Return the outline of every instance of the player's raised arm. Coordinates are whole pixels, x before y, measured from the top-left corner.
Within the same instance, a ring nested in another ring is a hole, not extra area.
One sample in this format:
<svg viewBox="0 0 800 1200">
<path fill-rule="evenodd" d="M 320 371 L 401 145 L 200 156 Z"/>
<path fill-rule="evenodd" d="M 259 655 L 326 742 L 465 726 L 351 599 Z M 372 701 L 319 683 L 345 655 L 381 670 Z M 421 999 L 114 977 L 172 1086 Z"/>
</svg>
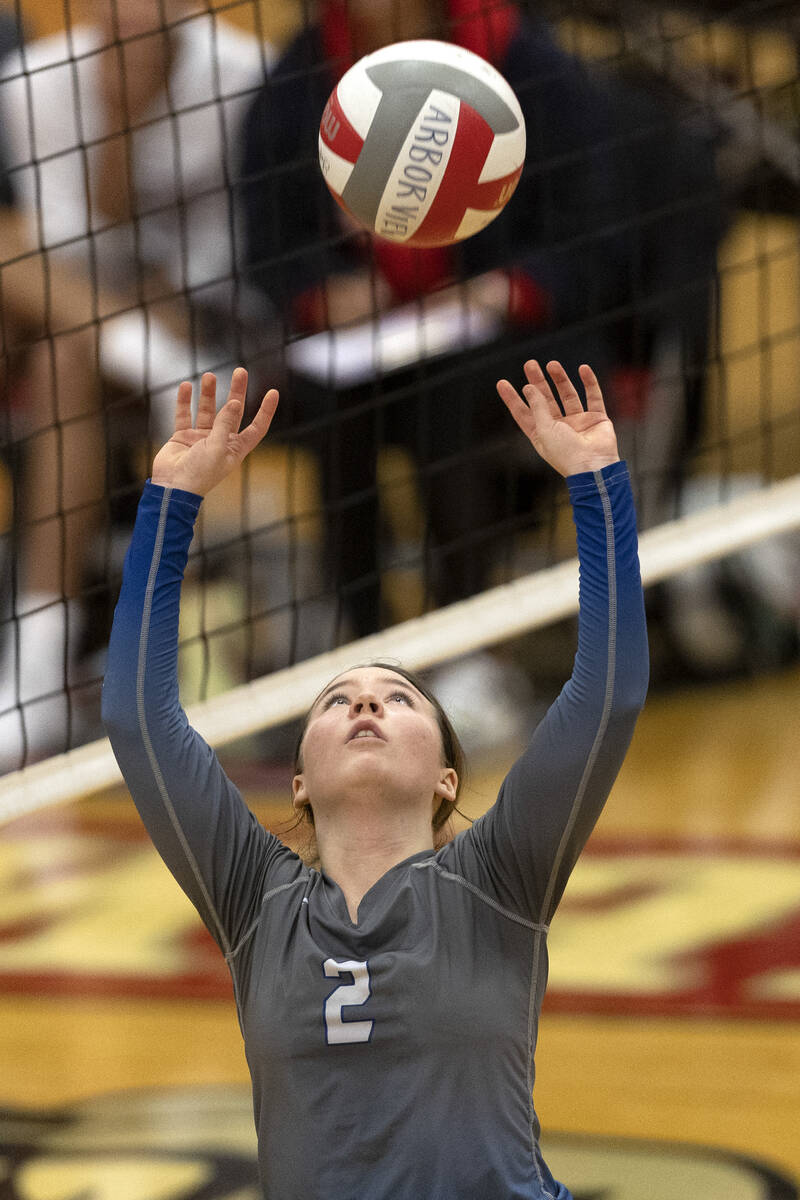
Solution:
<svg viewBox="0 0 800 1200">
<path fill-rule="evenodd" d="M 576 527 L 580 575 L 578 646 L 571 677 L 532 735 L 531 741 L 504 781 L 497 802 L 452 852 L 462 857 L 456 867 L 476 885 L 492 891 L 502 904 L 537 922 L 549 924 L 576 860 L 603 807 L 624 758 L 646 692 L 649 672 L 646 625 L 638 558 L 634 507 L 627 467 L 619 459 L 615 434 L 594 371 L 583 365 L 579 372 L 586 394 L 585 406 L 561 364 L 553 361 L 546 366 L 555 390 L 551 389 L 537 363 L 525 363 L 524 399 L 505 379 L 498 383 L 498 392 L 517 423 L 541 456 L 566 478 Z"/>
<path fill-rule="evenodd" d="M 196 422 L 191 422 L 191 385 L 183 382 L 178 390 L 174 433 L 154 461 L 152 479 L 145 485 L 127 557 L 110 640 L 103 694 L 103 719 L 124 778 L 145 825 L 162 858 L 199 911 L 225 955 L 251 920 L 263 889 L 265 873 L 279 869 L 286 852 L 255 820 L 204 739 L 190 726 L 180 703 L 177 666 L 180 595 L 184 569 L 202 496 L 234 470 L 266 433 L 277 403 L 277 391 L 268 392 L 251 424 L 240 431 L 248 374 L 241 368 L 235 370 L 227 402 L 216 412 L 214 375 L 203 375 Z"/>
</svg>

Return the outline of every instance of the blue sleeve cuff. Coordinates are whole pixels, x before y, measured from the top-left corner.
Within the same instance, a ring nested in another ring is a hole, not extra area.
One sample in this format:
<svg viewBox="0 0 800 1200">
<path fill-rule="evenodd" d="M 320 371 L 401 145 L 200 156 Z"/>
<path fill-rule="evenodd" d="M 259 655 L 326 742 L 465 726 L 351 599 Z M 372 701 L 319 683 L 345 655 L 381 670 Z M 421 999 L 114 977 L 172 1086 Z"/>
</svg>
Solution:
<svg viewBox="0 0 800 1200">
<path fill-rule="evenodd" d="M 170 496 L 172 501 L 186 504 L 192 511 L 196 515 L 200 508 L 203 497 L 197 494 L 175 488 L 170 488 Z M 157 496 L 160 501 L 167 488 L 162 485 L 153 483 L 149 477 L 146 481 L 144 491 L 145 495 Z"/>
<path fill-rule="evenodd" d="M 578 473 L 568 476 L 566 480 L 570 496 L 573 500 L 597 491 L 597 475 L 601 477 L 607 488 L 623 483 L 630 483 L 630 478 L 628 468 L 624 459 L 603 468 L 598 472 L 587 471 Z"/>
</svg>

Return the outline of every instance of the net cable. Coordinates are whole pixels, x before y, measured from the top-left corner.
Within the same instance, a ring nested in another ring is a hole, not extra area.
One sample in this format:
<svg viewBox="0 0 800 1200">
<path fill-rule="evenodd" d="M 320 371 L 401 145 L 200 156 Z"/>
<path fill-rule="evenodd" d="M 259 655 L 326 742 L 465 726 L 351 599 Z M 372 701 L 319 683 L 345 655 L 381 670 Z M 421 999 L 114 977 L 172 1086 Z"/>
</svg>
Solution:
<svg viewBox="0 0 800 1200">
<path fill-rule="evenodd" d="M 419 670 L 497 644 L 574 614 L 577 610 L 578 559 L 574 558 L 471 597 L 236 687 L 187 709 L 189 721 L 215 749 L 302 715 L 327 681 L 353 664 L 379 657 L 400 659 L 407 668 Z M 640 537 L 640 557 L 643 585 L 651 586 L 696 565 L 724 557 L 764 539 L 788 533 L 800 526 L 800 474 L 713 508 L 690 514 L 645 531 Z M 121 784 L 121 776 L 107 738 L 101 739 L 0 777 L 0 825 L 50 805 L 65 803 Z"/>
</svg>

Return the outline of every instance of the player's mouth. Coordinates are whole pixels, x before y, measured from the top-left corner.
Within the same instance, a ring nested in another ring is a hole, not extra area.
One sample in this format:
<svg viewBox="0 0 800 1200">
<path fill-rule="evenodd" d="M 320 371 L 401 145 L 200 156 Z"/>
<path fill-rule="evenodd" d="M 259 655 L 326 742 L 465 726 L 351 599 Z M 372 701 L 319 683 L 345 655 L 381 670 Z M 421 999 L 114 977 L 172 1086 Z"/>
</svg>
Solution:
<svg viewBox="0 0 800 1200">
<path fill-rule="evenodd" d="M 385 740 L 377 724 L 371 721 L 358 721 L 354 727 L 347 739 L 347 743 L 356 740 L 366 740 L 370 739 Z"/>
</svg>

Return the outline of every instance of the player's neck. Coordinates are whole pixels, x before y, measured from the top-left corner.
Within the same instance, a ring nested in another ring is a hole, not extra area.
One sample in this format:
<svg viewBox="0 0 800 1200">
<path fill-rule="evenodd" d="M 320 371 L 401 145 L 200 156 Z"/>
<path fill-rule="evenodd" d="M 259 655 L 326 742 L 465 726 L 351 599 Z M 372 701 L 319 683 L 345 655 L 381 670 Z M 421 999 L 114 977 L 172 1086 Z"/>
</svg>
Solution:
<svg viewBox="0 0 800 1200">
<path fill-rule="evenodd" d="M 355 923 L 359 903 L 366 892 L 392 867 L 419 852 L 434 848 L 429 814 L 419 819 L 413 814 L 395 814 L 394 819 L 388 822 L 376 814 L 376 819 L 364 821 L 362 813 L 350 821 L 344 814 L 339 814 L 335 824 L 317 823 L 316 839 L 321 869 L 340 886 L 345 897 L 351 918 Z"/>
</svg>

